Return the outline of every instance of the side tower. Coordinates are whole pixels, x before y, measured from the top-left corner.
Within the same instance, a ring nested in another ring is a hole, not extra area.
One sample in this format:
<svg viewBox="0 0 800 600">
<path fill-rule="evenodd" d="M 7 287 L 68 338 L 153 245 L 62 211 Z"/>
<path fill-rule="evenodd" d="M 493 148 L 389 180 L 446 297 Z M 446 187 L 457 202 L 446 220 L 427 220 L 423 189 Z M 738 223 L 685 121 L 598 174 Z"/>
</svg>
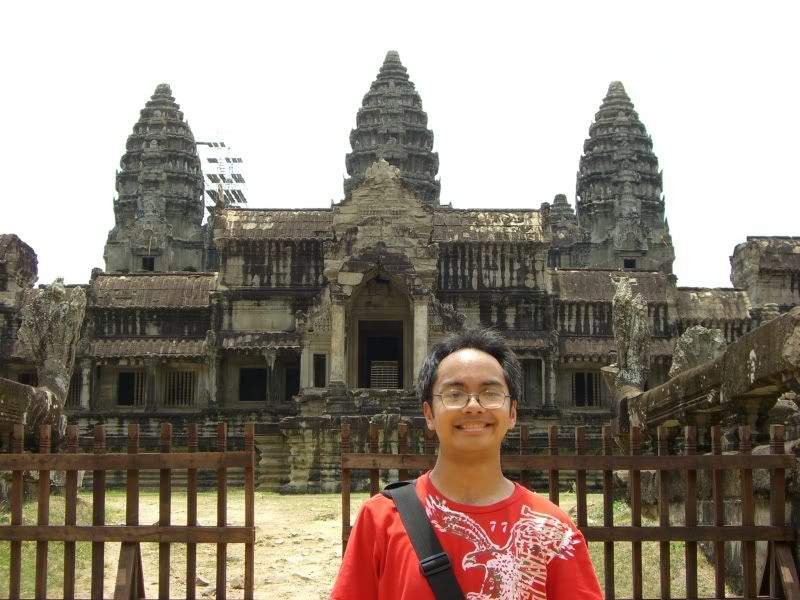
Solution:
<svg viewBox="0 0 800 600">
<path fill-rule="evenodd" d="M 194 137 L 167 84 L 160 84 L 141 112 L 140 117 L 128 139 L 116 178 L 118 198 L 114 200 L 115 227 L 110 231 L 104 254 L 107 272 L 160 271 L 202 271 L 204 267 L 204 247 L 202 231 L 203 205 L 203 179 Z"/>
<path fill-rule="evenodd" d="M 400 169 L 401 179 L 412 187 L 421 200 L 435 206 L 439 204 L 440 183 L 436 178 L 439 166 L 438 154 L 433 151 L 433 132 L 427 128 L 427 115 L 422 109 L 421 99 L 402 64 L 397 51 L 389 51 L 376 79 L 363 99 L 362 105 L 357 114 L 357 125 L 350 135 L 351 153 L 346 155 L 346 168 L 349 176 L 344 183 L 345 198 L 350 198 L 352 190 L 364 179 L 366 169 L 381 158 Z"/>
<path fill-rule="evenodd" d="M 671 274 L 674 252 L 665 215 L 664 200 L 662 196 L 662 174 L 659 169 L 658 160 L 652 149 L 652 142 L 621 82 L 612 82 L 590 128 L 577 174 L 576 201 L 578 222 L 590 235 L 590 246 L 586 267 L 619 269 L 620 268 L 656 271 Z"/>
</svg>

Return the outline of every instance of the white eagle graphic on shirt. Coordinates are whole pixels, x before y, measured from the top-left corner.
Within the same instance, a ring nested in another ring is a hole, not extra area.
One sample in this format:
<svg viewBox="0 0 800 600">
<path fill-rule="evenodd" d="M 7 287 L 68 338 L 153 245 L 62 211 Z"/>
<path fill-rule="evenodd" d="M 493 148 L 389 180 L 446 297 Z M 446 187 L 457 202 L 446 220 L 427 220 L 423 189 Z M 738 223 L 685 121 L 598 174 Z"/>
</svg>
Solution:
<svg viewBox="0 0 800 600">
<path fill-rule="evenodd" d="M 426 502 L 426 512 L 431 522 L 439 531 L 461 537 L 474 545 L 474 550 L 466 553 L 462 561 L 462 569 L 482 568 L 486 571 L 480 592 L 466 594 L 467 600 L 546 600 L 546 565 L 554 558 L 564 559 L 573 556 L 573 549 L 580 541 L 568 525 L 553 516 L 537 512 L 526 505 L 522 506 L 520 518 L 510 529 L 508 541 L 502 547 L 494 543 L 479 524 L 466 514 L 450 509 L 445 501 L 429 496 Z"/>
</svg>

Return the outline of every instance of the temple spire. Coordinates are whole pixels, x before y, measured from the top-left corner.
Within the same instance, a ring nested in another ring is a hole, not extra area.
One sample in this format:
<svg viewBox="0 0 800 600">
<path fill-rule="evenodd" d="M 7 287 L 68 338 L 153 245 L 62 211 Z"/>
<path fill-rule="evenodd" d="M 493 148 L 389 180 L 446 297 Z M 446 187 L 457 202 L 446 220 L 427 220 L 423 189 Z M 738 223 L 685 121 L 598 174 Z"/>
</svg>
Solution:
<svg viewBox="0 0 800 600">
<path fill-rule="evenodd" d="M 621 81 L 612 81 L 584 143 L 584 152 L 580 159 L 576 185 L 576 211 L 579 224 L 589 232 L 594 249 L 591 254 L 589 266 L 605 268 L 630 268 L 656 270 L 671 273 L 674 254 L 669 236 L 664 227 L 664 201 L 662 195 L 662 177 L 657 158 L 653 151 L 653 144 Z"/>
<path fill-rule="evenodd" d="M 169 85 L 164 83 L 158 85 L 143 109 L 127 140 L 125 153 L 122 157 L 116 179 L 117 198 L 114 203 L 116 225 L 109 235 L 105 250 L 106 270 L 110 272 L 145 270 L 158 271 L 203 270 L 203 254 L 201 228 L 203 213 L 203 178 L 194 138 Z"/>
<path fill-rule="evenodd" d="M 608 91 L 589 130 L 589 137 L 584 144 L 584 153 L 580 160 L 576 192 L 579 217 L 583 210 L 591 209 L 591 204 L 604 202 L 619 196 L 627 189 L 639 202 L 661 204 L 662 180 L 657 158 L 652 149 L 652 141 L 621 82 L 613 81 L 609 86 Z"/>
<path fill-rule="evenodd" d="M 367 168 L 381 158 L 400 169 L 402 181 L 413 188 L 422 201 L 435 205 L 439 203 L 440 183 L 435 177 L 438 172 L 439 162 L 437 153 L 433 152 L 433 133 L 427 127 L 427 115 L 422 109 L 421 99 L 409 77 L 396 51 L 389 51 L 357 114 L 357 123 L 350 135 L 351 152 L 346 157 L 346 166 L 349 177 L 344 182 L 345 197 L 349 197 L 353 188 L 362 180 Z"/>
</svg>

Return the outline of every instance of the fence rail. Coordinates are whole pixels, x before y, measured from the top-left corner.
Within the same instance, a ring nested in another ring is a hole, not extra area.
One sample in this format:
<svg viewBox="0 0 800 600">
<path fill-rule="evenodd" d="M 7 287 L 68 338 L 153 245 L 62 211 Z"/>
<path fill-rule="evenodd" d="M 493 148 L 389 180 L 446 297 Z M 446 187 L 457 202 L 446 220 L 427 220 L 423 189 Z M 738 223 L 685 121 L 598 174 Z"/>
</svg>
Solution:
<svg viewBox="0 0 800 600">
<path fill-rule="evenodd" d="M 800 598 L 800 584 L 792 551 L 797 533 L 784 521 L 786 470 L 794 467 L 797 458 L 784 454 L 784 426 L 772 425 L 770 433 L 769 454 L 753 455 L 749 427 L 739 428 L 739 453 L 722 455 L 720 427 L 711 428 L 712 453 L 698 455 L 696 427 L 685 427 L 682 455 L 668 455 L 668 429 L 659 427 L 655 455 L 641 455 L 640 431 L 632 427 L 626 455 L 615 455 L 610 427 L 603 427 L 600 454 L 587 456 L 584 427 L 576 427 L 572 455 L 559 454 L 557 426 L 550 426 L 544 454 L 531 454 L 529 427 L 521 426 L 519 454 L 504 454 L 501 459 L 504 471 L 518 473 L 521 484 L 529 487 L 531 471 L 542 471 L 548 474 L 548 494 L 551 501 L 559 504 L 559 471 L 574 471 L 577 507 L 576 524 L 588 542 L 603 542 L 605 598 L 616 599 L 614 574 L 615 542 L 631 543 L 632 573 L 632 599 L 643 599 L 642 542 L 659 542 L 659 594 L 662 599 L 672 598 L 670 586 L 670 542 L 685 543 L 686 600 L 698 600 L 697 561 L 698 542 L 711 542 L 714 548 L 714 598 L 726 599 L 724 549 L 725 542 L 741 542 L 743 551 L 743 598 Z M 425 430 L 424 454 L 409 454 L 408 425 L 401 422 L 397 428 L 397 454 L 379 453 L 379 428 L 370 422 L 366 453 L 351 452 L 351 423 L 344 418 L 341 428 L 342 502 L 342 543 L 344 552 L 350 533 L 350 501 L 352 470 L 369 470 L 370 495 L 379 493 L 380 471 L 398 469 L 399 479 L 407 479 L 409 471 L 428 470 L 435 464 L 435 440 L 432 432 Z M 658 527 L 642 526 L 641 473 L 645 470 L 657 471 Z M 770 481 L 770 524 L 756 526 L 753 481 L 753 469 L 769 470 Z M 614 493 L 613 471 L 628 471 L 631 515 L 631 525 L 615 525 L 613 510 Z M 602 471 L 603 525 L 588 525 L 586 471 Z M 725 476 L 739 475 L 741 485 L 741 524 L 725 524 L 723 487 Z M 668 479 L 676 476 L 682 477 L 685 491 L 683 525 L 670 525 Z M 712 525 L 698 525 L 698 472 L 707 471 L 711 482 Z M 756 577 L 756 541 L 768 542 L 767 564 L 761 580 Z"/>
<path fill-rule="evenodd" d="M 196 543 L 216 544 L 216 598 L 226 598 L 228 544 L 245 544 L 244 597 L 253 598 L 255 529 L 254 522 L 254 425 L 245 424 L 245 451 L 226 451 L 227 428 L 223 422 L 217 425 L 216 452 L 198 452 L 198 424 L 189 424 L 187 434 L 188 452 L 172 453 L 172 425 L 164 422 L 161 426 L 159 452 L 140 453 L 138 424 L 128 425 L 127 453 L 107 453 L 104 425 L 95 425 L 92 453 L 79 453 L 77 426 L 67 427 L 66 453 L 51 454 L 51 431 L 48 425 L 41 427 L 39 454 L 23 453 L 23 425 L 13 426 L 12 454 L 0 454 L 0 470 L 12 471 L 9 525 L 0 525 L 0 541 L 10 541 L 9 582 L 8 598 L 21 599 L 22 561 L 22 541 L 36 541 L 35 598 L 48 598 L 48 543 L 64 542 L 64 573 L 63 598 L 76 598 L 76 542 L 91 542 L 91 599 L 104 599 L 105 542 L 121 542 L 114 598 L 126 600 L 145 597 L 140 545 L 144 542 L 158 542 L 158 598 L 170 598 L 171 544 L 187 544 L 186 575 L 186 599 L 196 598 L 197 558 Z M 215 470 L 217 474 L 217 526 L 199 526 L 197 514 L 197 473 L 199 469 Z M 125 525 L 108 525 L 105 521 L 106 473 L 110 470 L 126 470 L 126 508 Z M 156 525 L 140 525 L 139 476 L 142 469 L 159 470 L 159 519 Z M 244 468 L 245 526 L 228 526 L 227 521 L 227 474 L 229 468 Z M 171 524 L 172 477 L 174 469 L 187 469 L 187 525 Z M 78 471 L 93 471 L 92 525 L 77 525 Z M 65 471 L 65 516 L 63 524 L 50 524 L 49 519 L 50 495 L 50 474 L 52 470 Z M 36 525 L 23 525 L 23 471 L 39 471 Z"/>
</svg>

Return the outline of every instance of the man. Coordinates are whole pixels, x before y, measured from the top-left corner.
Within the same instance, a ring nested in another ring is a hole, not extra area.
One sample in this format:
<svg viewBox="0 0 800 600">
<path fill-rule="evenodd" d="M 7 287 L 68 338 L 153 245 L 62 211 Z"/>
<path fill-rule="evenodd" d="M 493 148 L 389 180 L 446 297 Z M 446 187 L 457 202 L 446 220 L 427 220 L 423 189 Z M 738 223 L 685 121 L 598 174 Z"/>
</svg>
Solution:
<svg viewBox="0 0 800 600">
<path fill-rule="evenodd" d="M 483 329 L 454 334 L 433 348 L 420 370 L 418 388 L 428 429 L 436 431 L 440 448 L 434 469 L 417 479 L 416 492 L 443 548 L 448 555 L 459 586 L 467 599 L 600 600 L 602 596 L 584 539 L 567 515 L 552 503 L 504 477 L 501 468 L 501 444 L 507 432 L 514 427 L 521 386 L 521 366 L 505 340 L 498 333 Z M 426 600 L 434 598 L 392 499 L 378 495 L 365 502 L 354 525 L 331 599 L 399 599 Z"/>
</svg>

